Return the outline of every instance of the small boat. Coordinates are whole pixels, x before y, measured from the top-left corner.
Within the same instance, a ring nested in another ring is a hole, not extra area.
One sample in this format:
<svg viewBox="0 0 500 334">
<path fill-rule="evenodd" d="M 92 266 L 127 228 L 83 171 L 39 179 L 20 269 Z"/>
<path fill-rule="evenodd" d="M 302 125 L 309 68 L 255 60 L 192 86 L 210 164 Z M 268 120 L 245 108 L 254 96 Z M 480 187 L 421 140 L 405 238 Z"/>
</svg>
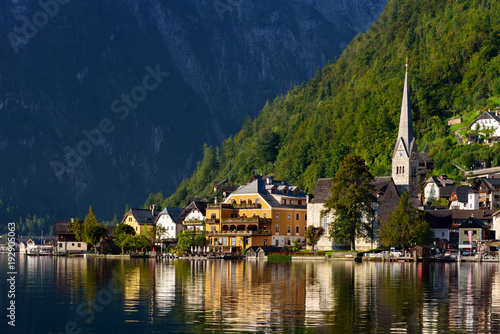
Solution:
<svg viewBox="0 0 500 334">
<path fill-rule="evenodd" d="M 29 247 L 27 250 L 27 255 L 34 256 L 44 256 L 53 255 L 54 251 L 53 246 L 46 246 L 34 245 L 36 246 Z"/>
<path fill-rule="evenodd" d="M 150 257 L 149 254 L 143 253 L 130 253 L 130 258 L 148 258 Z"/>
</svg>

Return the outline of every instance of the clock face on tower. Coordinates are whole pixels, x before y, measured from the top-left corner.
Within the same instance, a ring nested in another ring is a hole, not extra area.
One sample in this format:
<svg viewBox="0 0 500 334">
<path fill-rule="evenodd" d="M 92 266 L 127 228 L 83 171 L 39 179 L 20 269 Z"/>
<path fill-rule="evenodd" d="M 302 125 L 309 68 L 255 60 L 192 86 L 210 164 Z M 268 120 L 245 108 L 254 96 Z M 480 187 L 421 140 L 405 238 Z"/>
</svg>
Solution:
<svg viewBox="0 0 500 334">
<path fill-rule="evenodd" d="M 402 151 L 401 153 L 400 151 L 398 154 L 399 157 L 402 157 L 403 155 Z"/>
</svg>

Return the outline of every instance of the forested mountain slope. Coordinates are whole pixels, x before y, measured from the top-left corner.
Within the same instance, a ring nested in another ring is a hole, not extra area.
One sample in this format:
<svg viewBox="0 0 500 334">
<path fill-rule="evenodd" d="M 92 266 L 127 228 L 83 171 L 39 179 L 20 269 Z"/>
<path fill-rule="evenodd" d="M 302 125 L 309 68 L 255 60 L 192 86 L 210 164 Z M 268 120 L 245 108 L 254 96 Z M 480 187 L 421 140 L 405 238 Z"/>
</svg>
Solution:
<svg viewBox="0 0 500 334">
<path fill-rule="evenodd" d="M 428 152 L 435 161 L 436 173 L 443 172 L 459 178 L 458 170 L 453 167 L 452 160 L 467 167 L 471 160 L 482 159 L 493 165 L 499 165 L 499 146 L 460 146 L 446 125 L 445 120 L 452 116 L 474 117 L 477 109 L 494 106 L 489 97 L 500 94 L 500 3 L 495 1 L 392 0 L 386 7 L 380 17 L 365 34 L 358 34 L 336 61 L 316 73 L 315 77 L 265 105 L 256 119 L 248 119 L 238 134 L 224 141 L 219 149 L 205 146 L 205 156 L 192 176 L 181 183 L 175 193 L 164 201 L 162 205 L 177 205 L 194 196 L 213 196 L 212 181 L 227 179 L 231 182 L 240 183 L 246 182 L 252 174 L 273 173 L 277 179 L 284 179 L 310 192 L 318 177 L 333 177 L 339 163 L 348 152 L 359 154 L 366 160 L 374 175 L 390 175 L 391 154 L 396 140 L 404 78 L 405 58 L 409 63 L 409 75 L 414 125 L 419 150 Z M 162 202 L 161 194 L 150 195 L 148 202 Z"/>
</svg>

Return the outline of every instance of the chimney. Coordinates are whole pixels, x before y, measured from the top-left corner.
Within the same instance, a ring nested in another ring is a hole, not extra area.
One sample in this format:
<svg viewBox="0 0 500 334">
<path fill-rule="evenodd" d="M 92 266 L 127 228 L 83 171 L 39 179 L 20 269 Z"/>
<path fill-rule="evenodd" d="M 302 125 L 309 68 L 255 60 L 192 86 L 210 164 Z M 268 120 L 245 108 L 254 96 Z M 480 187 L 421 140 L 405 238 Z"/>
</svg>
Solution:
<svg viewBox="0 0 500 334">
<path fill-rule="evenodd" d="M 215 197 L 214 200 L 214 204 L 217 204 L 217 197 Z"/>
<path fill-rule="evenodd" d="M 151 212 L 154 217 L 155 211 L 155 205 L 152 205 L 151 208 Z"/>
</svg>

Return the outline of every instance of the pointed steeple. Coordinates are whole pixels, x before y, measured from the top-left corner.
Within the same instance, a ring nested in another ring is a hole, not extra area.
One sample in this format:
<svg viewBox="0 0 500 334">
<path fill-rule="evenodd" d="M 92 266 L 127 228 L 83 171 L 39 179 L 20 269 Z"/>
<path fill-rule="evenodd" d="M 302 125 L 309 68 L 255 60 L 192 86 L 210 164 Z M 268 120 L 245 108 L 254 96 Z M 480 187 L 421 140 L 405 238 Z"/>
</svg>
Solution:
<svg viewBox="0 0 500 334">
<path fill-rule="evenodd" d="M 410 146 L 414 138 L 413 133 L 412 120 L 410 98 L 409 94 L 408 71 L 408 61 L 407 59 L 406 64 L 405 81 L 402 102 L 400 119 L 398 135 L 398 140 L 402 139 L 408 155 L 409 155 Z"/>
</svg>

